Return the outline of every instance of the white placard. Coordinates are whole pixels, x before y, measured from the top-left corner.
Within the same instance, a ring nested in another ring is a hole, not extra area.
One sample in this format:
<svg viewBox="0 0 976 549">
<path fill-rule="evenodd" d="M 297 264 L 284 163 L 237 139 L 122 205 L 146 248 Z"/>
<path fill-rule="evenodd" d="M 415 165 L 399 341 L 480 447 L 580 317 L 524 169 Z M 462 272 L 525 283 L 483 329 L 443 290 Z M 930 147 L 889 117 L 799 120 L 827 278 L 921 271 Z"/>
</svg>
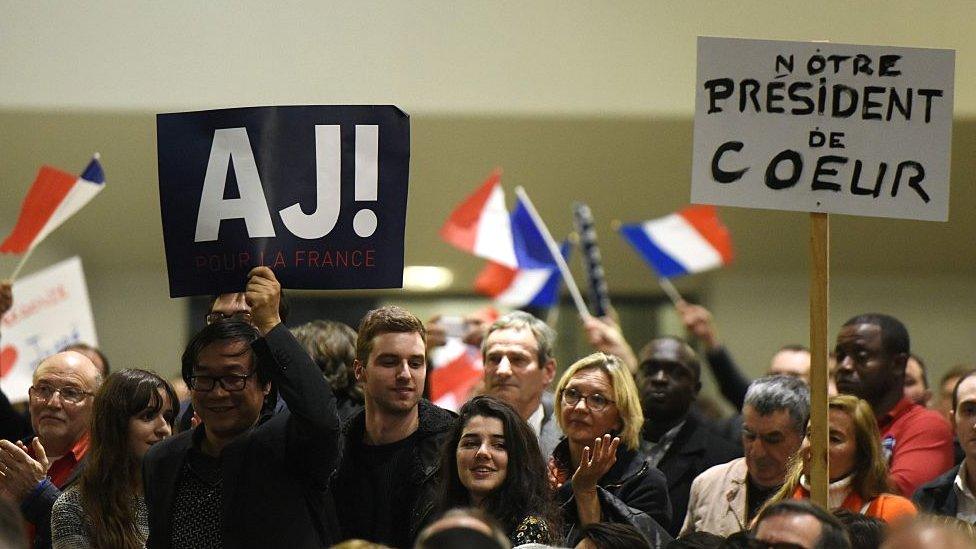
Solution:
<svg viewBox="0 0 976 549">
<path fill-rule="evenodd" d="M 46 357 L 73 343 L 83 342 L 97 347 L 95 328 L 80 258 L 74 257 L 34 274 L 16 280 L 13 286 L 14 305 L 0 320 L 0 386 L 11 402 L 26 401 L 35 367 Z"/>
<path fill-rule="evenodd" d="M 692 203 L 940 221 L 948 220 L 950 150 L 953 108 L 954 50 L 699 37 L 691 199 Z"/>
</svg>

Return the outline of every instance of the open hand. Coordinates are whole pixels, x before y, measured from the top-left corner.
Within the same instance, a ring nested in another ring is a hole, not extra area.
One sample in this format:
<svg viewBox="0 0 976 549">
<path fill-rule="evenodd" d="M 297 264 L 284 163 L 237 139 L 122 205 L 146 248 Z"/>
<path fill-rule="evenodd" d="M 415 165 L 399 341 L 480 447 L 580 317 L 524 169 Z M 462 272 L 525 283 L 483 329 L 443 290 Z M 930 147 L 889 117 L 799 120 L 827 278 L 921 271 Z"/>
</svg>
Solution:
<svg viewBox="0 0 976 549">
<path fill-rule="evenodd" d="M 594 492 L 598 482 L 611 468 L 616 461 L 616 452 L 620 442 L 620 437 L 615 437 L 611 440 L 610 434 L 606 434 L 602 437 L 596 438 L 592 448 L 588 446 L 584 448 L 580 461 L 579 466 L 572 479 L 574 492 Z"/>
<path fill-rule="evenodd" d="M 44 449 L 37 437 L 31 442 L 37 459 L 33 458 L 27 453 L 27 448 L 20 440 L 15 444 L 7 440 L 0 440 L 0 487 L 15 501 L 22 501 L 45 477 L 50 464 Z"/>
</svg>

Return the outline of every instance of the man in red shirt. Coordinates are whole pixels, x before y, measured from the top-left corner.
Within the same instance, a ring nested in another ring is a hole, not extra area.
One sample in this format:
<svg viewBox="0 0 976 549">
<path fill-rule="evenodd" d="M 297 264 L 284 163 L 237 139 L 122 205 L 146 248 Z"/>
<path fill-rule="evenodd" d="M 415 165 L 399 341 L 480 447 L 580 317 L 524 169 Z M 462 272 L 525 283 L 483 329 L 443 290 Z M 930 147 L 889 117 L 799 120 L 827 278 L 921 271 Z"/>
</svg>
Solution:
<svg viewBox="0 0 976 549">
<path fill-rule="evenodd" d="M 83 466 L 83 459 L 88 449 L 90 421 L 93 397 L 102 380 L 99 370 L 89 358 L 77 352 L 69 351 L 52 355 L 40 363 L 33 376 L 29 404 L 32 427 L 37 436 L 27 446 L 21 441 L 0 440 L 0 491 L 11 500 L 20 503 L 21 510 L 30 524 L 34 549 L 50 547 L 50 515 L 53 504 L 62 491 L 77 478 Z"/>
<path fill-rule="evenodd" d="M 915 404 L 903 395 L 906 364 L 910 353 L 909 337 L 905 326 L 895 318 L 882 314 L 863 314 L 848 320 L 838 334 L 835 352 L 837 361 L 836 380 L 839 393 L 854 395 L 867 401 L 873 408 L 881 433 L 883 450 L 889 459 L 889 478 L 896 491 L 909 498 L 919 486 L 935 478 L 953 466 L 952 432 L 947 422 L 936 412 Z"/>
</svg>

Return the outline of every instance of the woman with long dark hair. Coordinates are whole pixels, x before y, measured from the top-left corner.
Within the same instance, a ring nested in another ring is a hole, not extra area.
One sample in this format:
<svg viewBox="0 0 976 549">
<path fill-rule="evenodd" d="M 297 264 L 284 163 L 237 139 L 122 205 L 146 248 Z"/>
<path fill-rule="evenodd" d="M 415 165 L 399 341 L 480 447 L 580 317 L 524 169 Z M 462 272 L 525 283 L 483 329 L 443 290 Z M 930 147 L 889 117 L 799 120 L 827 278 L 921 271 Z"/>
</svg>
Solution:
<svg viewBox="0 0 976 549">
<path fill-rule="evenodd" d="M 136 369 L 127 369 L 111 374 L 97 392 L 93 404 L 90 446 L 86 465 L 78 484 L 65 491 L 55 504 L 52 513 L 53 548 L 102 548 L 125 549 L 144 547 L 148 534 L 148 514 L 143 496 L 141 467 L 142 459 L 152 445 L 170 435 L 179 404 L 173 388 L 163 379 L 154 373 Z"/>
<path fill-rule="evenodd" d="M 466 403 L 459 411 L 460 418 L 443 448 L 440 469 L 440 490 L 435 507 L 440 514 L 456 507 L 480 507 L 502 525 L 513 545 L 529 543 L 553 543 L 558 537 L 558 514 L 551 500 L 546 471 L 535 433 L 510 405 L 492 396 L 477 396 Z"/>
</svg>

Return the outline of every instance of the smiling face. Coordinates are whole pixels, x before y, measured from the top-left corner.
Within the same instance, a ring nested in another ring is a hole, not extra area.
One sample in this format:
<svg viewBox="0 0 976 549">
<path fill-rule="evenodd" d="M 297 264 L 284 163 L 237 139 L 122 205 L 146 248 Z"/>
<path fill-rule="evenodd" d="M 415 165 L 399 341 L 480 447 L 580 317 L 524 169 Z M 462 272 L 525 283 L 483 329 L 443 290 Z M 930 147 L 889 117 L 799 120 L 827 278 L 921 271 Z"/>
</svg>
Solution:
<svg viewBox="0 0 976 549">
<path fill-rule="evenodd" d="M 193 375 L 200 375 L 216 377 L 235 375 L 251 375 L 247 378 L 243 391 L 227 391 L 218 381 L 210 391 L 191 390 L 191 398 L 194 409 L 203 421 L 208 437 L 220 439 L 230 439 L 242 433 L 254 425 L 259 418 L 265 396 L 270 390 L 270 383 L 262 385 L 258 380 L 255 372 L 254 355 L 246 341 L 229 339 L 215 341 L 202 349 L 197 356 L 197 362 L 192 371 Z"/>
<path fill-rule="evenodd" d="M 568 404 L 566 396 L 569 391 L 576 391 L 580 396 L 592 397 L 597 394 L 609 400 L 614 400 L 614 391 L 611 379 L 602 369 L 591 368 L 578 371 L 568 382 L 559 398 L 560 412 L 565 435 L 571 442 L 591 446 L 596 438 L 612 432 L 619 432 L 623 426 L 616 403 L 609 403 L 600 411 L 593 410 L 590 398 L 585 399 L 581 398 L 573 405 Z"/>
<path fill-rule="evenodd" d="M 555 361 L 550 359 L 544 365 L 538 363 L 539 347 L 531 330 L 508 328 L 494 331 L 489 335 L 485 343 L 484 364 L 486 393 L 504 400 L 515 408 L 523 419 L 527 419 L 540 405 L 542 392 L 552 380 L 555 373 Z"/>
<path fill-rule="evenodd" d="M 847 412 L 837 409 L 829 409 L 829 468 L 828 475 L 831 482 L 839 480 L 849 475 L 854 470 L 857 456 L 857 445 L 855 427 L 853 419 Z M 804 461 L 803 472 L 809 477 L 812 460 L 811 447 L 809 435 L 802 440 L 801 455 Z"/>
<path fill-rule="evenodd" d="M 884 349 L 881 326 L 866 323 L 843 326 L 838 334 L 835 352 L 837 364 L 835 376 L 838 391 L 842 394 L 850 394 L 866 400 L 875 407 L 893 391 L 903 394 L 904 369 L 907 356 L 903 354 L 891 355 Z"/>
<path fill-rule="evenodd" d="M 172 405 L 166 392 L 160 389 L 159 394 L 162 404 L 159 409 L 155 411 L 150 407 L 148 407 L 135 416 L 130 418 L 128 424 L 128 441 L 130 452 L 140 461 L 152 445 L 169 436 L 172 432 L 171 424 L 166 420 L 165 415 Z"/>
<path fill-rule="evenodd" d="M 39 391 L 32 391 L 29 405 L 32 427 L 49 455 L 58 456 L 65 454 L 88 432 L 92 412 L 93 398 L 91 394 L 85 395 L 78 403 L 66 402 L 61 392 L 55 393 L 45 400 L 39 397 Z M 33 387 L 47 387 L 59 390 L 69 388 L 93 394 L 97 388 L 99 372 L 90 359 L 76 352 L 69 351 L 54 355 L 43 361 L 35 371 L 33 378 Z"/>
<path fill-rule="evenodd" d="M 508 456 L 503 422 L 498 418 L 482 416 L 473 416 L 464 427 L 456 451 L 456 462 L 460 482 L 468 491 L 474 504 L 478 504 L 488 495 L 502 486 L 507 475 Z"/>
<path fill-rule="evenodd" d="M 354 361 L 357 380 L 363 383 L 367 406 L 388 414 L 400 415 L 415 411 L 424 390 L 426 375 L 426 347 L 420 334 L 415 332 L 391 332 L 378 334 L 373 338 L 372 347 L 367 358 L 367 364 L 363 364 L 358 360 Z"/>
</svg>

